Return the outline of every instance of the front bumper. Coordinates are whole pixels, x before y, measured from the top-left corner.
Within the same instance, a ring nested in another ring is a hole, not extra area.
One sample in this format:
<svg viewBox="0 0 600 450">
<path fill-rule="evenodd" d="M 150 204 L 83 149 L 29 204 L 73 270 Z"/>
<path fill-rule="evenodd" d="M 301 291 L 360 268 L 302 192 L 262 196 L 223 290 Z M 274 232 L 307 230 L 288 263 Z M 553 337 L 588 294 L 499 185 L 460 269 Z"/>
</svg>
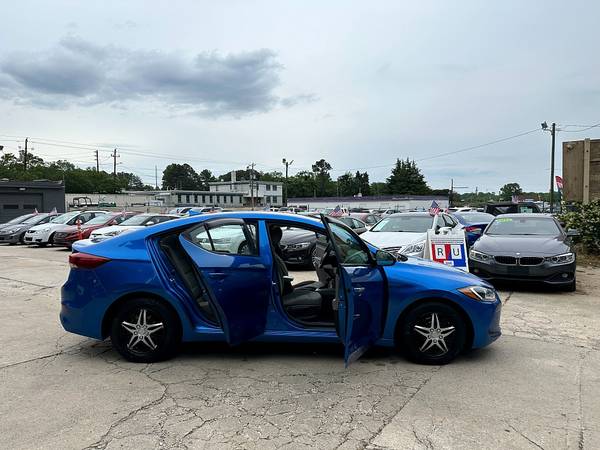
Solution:
<svg viewBox="0 0 600 450">
<path fill-rule="evenodd" d="M 22 232 L 18 232 L 10 234 L 8 233 L 4 234 L 0 232 L 0 243 L 5 243 L 14 244 L 19 242 Z"/>
<path fill-rule="evenodd" d="M 55 245 L 62 246 L 71 247 L 73 243 L 80 239 L 77 235 L 73 235 L 69 233 L 62 233 L 56 232 L 53 239 L 53 244 Z"/>
<path fill-rule="evenodd" d="M 576 263 L 561 265 L 555 265 L 544 262 L 542 264 L 529 266 L 500 264 L 495 261 L 488 263 L 483 263 L 469 258 L 469 266 L 470 272 L 485 280 L 539 282 L 550 285 L 565 285 L 573 282 L 575 275 Z"/>
<path fill-rule="evenodd" d="M 304 249 L 295 250 L 283 249 L 283 259 L 286 264 L 297 265 L 312 265 L 312 260 L 311 256 L 314 248 L 314 245 Z"/>
<path fill-rule="evenodd" d="M 52 233 L 51 231 L 41 231 L 37 230 L 35 231 L 29 231 L 25 234 L 24 241 L 27 244 L 47 244 Z"/>
</svg>

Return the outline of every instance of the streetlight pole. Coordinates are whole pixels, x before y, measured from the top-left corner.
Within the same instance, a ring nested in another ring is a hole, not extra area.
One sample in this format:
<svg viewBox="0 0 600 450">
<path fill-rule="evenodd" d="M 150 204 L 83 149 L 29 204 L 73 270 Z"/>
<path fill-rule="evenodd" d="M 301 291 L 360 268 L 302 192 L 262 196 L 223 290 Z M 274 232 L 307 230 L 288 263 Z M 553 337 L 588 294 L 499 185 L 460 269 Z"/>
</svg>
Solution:
<svg viewBox="0 0 600 450">
<path fill-rule="evenodd" d="M 293 164 L 294 160 L 288 161 L 284 158 L 283 157 L 282 162 L 285 166 L 285 178 L 284 191 L 284 195 L 283 202 L 284 206 L 287 206 L 288 202 L 288 173 L 289 165 Z"/>
<path fill-rule="evenodd" d="M 246 168 L 250 170 L 250 182 L 251 198 L 251 202 L 252 210 L 253 212 L 255 208 L 254 191 L 254 171 L 255 163 L 252 162 L 252 163 Z"/>
</svg>

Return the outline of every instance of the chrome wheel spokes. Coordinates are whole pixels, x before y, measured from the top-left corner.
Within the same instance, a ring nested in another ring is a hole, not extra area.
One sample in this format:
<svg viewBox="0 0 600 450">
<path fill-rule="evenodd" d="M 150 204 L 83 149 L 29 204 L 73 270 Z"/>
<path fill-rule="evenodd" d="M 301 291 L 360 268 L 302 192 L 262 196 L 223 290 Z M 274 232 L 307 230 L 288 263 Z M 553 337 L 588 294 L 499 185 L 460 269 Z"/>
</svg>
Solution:
<svg viewBox="0 0 600 450">
<path fill-rule="evenodd" d="M 432 313 L 429 327 L 420 325 L 414 325 L 413 330 L 425 338 L 423 343 L 419 349 L 421 352 L 425 352 L 435 346 L 444 354 L 448 352 L 448 347 L 445 341 L 445 338 L 452 334 L 455 330 L 455 326 L 450 326 L 442 328 L 440 325 L 440 321 L 437 313 Z"/>
<path fill-rule="evenodd" d="M 155 323 L 148 323 L 148 318 L 147 320 L 148 313 L 146 309 L 141 309 L 139 312 L 136 323 L 134 324 L 130 322 L 123 321 L 121 324 L 124 329 L 131 334 L 127 347 L 129 350 L 133 350 L 138 344 L 142 343 L 151 350 L 154 350 L 158 347 L 150 335 L 164 328 L 163 322 Z"/>
</svg>

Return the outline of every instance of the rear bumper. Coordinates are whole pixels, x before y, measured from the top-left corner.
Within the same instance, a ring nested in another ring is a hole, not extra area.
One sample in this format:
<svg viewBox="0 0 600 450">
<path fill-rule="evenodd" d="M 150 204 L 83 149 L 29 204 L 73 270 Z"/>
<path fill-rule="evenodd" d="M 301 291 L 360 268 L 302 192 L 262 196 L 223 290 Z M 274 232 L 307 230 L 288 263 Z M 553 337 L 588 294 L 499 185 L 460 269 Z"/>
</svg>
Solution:
<svg viewBox="0 0 600 450">
<path fill-rule="evenodd" d="M 493 262 L 489 264 L 476 261 L 469 259 L 469 271 L 483 279 L 493 281 L 518 281 L 543 283 L 549 285 L 565 285 L 570 283 L 574 280 L 575 276 L 576 263 L 558 266 L 545 263 L 533 266 L 506 265 Z"/>
</svg>

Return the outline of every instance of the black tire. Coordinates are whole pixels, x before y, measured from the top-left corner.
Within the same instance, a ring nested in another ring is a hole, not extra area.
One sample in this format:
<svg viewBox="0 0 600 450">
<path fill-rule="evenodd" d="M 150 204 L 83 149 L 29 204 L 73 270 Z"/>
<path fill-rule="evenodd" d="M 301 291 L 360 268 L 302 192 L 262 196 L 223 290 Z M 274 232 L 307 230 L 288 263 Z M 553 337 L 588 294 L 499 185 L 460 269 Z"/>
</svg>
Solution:
<svg viewBox="0 0 600 450">
<path fill-rule="evenodd" d="M 444 303 L 431 301 L 419 305 L 409 311 L 400 327 L 400 344 L 409 359 L 420 364 L 444 365 L 450 362 L 458 356 L 465 347 L 466 337 L 466 325 L 464 319 L 456 309 Z M 426 331 L 429 337 L 423 336 Z M 421 327 L 417 330 L 416 326 Z"/>
<path fill-rule="evenodd" d="M 49 236 L 48 244 L 53 246 L 54 244 L 54 233 Z"/>
<path fill-rule="evenodd" d="M 22 233 L 19 238 L 19 243 L 23 245 L 25 244 L 25 233 Z"/>
<path fill-rule="evenodd" d="M 129 300 L 119 307 L 111 322 L 111 340 L 114 347 L 125 359 L 132 362 L 151 363 L 166 360 L 175 355 L 181 341 L 181 328 L 177 315 L 161 301 L 151 298 L 136 298 Z M 147 328 L 143 328 L 143 311 L 145 311 L 145 323 L 149 326 L 162 324 L 162 327 Z M 143 333 L 137 336 L 127 329 L 124 323 L 128 324 L 129 329 L 136 328 L 136 333 Z M 153 350 L 150 345 L 156 345 Z M 140 328 L 135 327 L 140 324 Z"/>
</svg>

